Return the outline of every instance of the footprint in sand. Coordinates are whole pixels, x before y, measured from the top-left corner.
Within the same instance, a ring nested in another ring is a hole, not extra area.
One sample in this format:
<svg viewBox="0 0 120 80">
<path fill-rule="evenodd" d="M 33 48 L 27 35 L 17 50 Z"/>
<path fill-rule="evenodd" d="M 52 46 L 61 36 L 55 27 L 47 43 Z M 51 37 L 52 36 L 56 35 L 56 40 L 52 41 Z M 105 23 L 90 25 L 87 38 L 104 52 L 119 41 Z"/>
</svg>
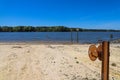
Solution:
<svg viewBox="0 0 120 80">
<path fill-rule="evenodd" d="M 15 53 L 11 53 L 13 54 L 8 55 L 8 59 L 9 61 L 12 60 L 17 59 L 17 54 Z"/>
</svg>

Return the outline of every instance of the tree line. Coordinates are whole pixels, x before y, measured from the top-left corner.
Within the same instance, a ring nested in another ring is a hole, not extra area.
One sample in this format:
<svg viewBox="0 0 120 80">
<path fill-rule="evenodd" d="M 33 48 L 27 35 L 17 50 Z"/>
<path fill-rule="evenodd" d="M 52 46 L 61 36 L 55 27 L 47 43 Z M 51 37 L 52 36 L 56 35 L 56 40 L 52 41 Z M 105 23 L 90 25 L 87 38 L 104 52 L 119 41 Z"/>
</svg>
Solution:
<svg viewBox="0 0 120 80">
<path fill-rule="evenodd" d="M 86 31 L 99 32 L 97 31 L 102 32 L 100 31 L 104 32 L 109 31 L 114 31 L 112 32 L 116 31 L 119 31 L 120 33 L 120 30 L 112 30 L 98 29 L 89 29 L 75 28 L 71 28 L 63 26 L 35 26 L 37 27 L 31 26 L 13 26 L 15 27 L 7 26 L 0 26 L 0 32 L 69 32 L 73 31 L 73 32 L 77 31 L 84 32 Z"/>
</svg>

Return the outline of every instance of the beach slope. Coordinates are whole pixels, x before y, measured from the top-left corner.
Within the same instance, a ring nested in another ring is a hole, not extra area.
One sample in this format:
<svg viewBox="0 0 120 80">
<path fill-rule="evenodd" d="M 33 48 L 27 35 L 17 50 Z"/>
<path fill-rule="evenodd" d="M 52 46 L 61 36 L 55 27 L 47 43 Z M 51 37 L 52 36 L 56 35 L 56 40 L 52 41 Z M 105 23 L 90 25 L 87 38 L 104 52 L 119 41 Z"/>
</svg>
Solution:
<svg viewBox="0 0 120 80">
<path fill-rule="evenodd" d="M 67 44 L 64 45 L 60 44 L 29 44 L 0 44 L 0 80 L 101 80 L 101 61 L 98 60 L 94 61 L 94 62 L 89 59 L 88 54 L 88 49 L 90 45 L 91 44 L 82 44 L 76 45 L 78 44 L 71 44 L 73 45 Z M 120 80 L 120 44 L 111 44 L 110 49 L 110 80 Z"/>
</svg>

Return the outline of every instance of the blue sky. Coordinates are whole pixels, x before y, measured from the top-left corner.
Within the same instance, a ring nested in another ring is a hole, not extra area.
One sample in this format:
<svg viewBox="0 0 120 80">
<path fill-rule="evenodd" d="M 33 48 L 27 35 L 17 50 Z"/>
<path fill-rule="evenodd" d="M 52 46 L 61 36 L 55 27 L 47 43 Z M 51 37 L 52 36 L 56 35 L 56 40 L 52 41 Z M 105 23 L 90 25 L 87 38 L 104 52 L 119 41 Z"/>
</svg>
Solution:
<svg viewBox="0 0 120 80">
<path fill-rule="evenodd" d="M 41 26 L 52 26 L 61 25 L 71 27 L 89 28 L 96 29 L 120 29 L 120 0 L 0 0 L 0 25 L 5 26 L 3 25 L 13 26 L 22 25 Z"/>
</svg>

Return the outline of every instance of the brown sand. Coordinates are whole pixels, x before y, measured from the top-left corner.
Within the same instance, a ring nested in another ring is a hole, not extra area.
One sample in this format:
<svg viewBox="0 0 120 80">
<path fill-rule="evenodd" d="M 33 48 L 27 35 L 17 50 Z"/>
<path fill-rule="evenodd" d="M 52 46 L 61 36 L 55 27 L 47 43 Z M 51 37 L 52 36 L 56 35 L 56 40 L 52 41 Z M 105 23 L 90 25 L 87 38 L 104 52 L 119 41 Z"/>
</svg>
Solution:
<svg viewBox="0 0 120 80">
<path fill-rule="evenodd" d="M 101 61 L 98 60 L 94 61 L 94 62 L 89 59 L 88 54 L 88 49 L 90 45 L 86 44 L 82 45 L 78 45 L 74 44 L 75 45 L 70 45 L 64 44 L 66 45 L 58 44 L 16 44 L 10 44 L 12 45 L 6 44 L 2 44 L 1 42 L 0 47 L 0 80 L 101 80 Z M 110 80 L 120 80 L 120 44 L 111 44 L 110 51 Z"/>
</svg>

